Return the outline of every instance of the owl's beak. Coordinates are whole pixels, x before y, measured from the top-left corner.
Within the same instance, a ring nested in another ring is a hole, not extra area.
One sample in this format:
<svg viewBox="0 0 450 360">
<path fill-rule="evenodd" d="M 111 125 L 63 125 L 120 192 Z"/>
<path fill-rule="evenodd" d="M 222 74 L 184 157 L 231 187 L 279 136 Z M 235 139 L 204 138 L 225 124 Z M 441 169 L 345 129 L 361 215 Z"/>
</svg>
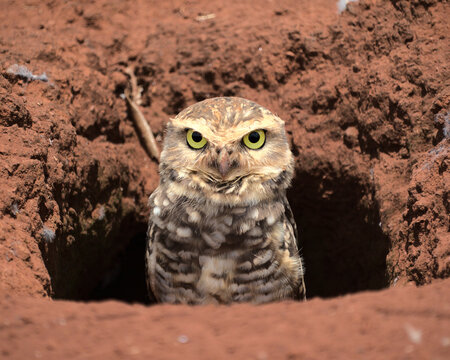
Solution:
<svg viewBox="0 0 450 360">
<path fill-rule="evenodd" d="M 229 155 L 227 149 L 223 148 L 220 152 L 217 159 L 218 169 L 223 179 L 225 178 L 228 173 L 230 169 L 230 162 Z"/>
</svg>

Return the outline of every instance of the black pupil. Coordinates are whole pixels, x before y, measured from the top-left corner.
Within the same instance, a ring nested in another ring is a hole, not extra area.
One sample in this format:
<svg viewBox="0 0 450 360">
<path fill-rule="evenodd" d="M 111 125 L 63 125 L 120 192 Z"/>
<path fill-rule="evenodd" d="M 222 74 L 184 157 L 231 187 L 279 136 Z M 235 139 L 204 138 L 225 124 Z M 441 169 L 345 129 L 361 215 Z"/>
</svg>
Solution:
<svg viewBox="0 0 450 360">
<path fill-rule="evenodd" d="M 201 133 L 200 133 L 196 131 L 195 130 L 192 134 L 192 140 L 195 142 L 199 142 L 201 141 L 203 137 L 202 137 Z"/>
<path fill-rule="evenodd" d="M 257 143 L 260 139 L 260 134 L 257 132 L 253 132 L 249 134 L 248 138 L 251 143 Z"/>
</svg>

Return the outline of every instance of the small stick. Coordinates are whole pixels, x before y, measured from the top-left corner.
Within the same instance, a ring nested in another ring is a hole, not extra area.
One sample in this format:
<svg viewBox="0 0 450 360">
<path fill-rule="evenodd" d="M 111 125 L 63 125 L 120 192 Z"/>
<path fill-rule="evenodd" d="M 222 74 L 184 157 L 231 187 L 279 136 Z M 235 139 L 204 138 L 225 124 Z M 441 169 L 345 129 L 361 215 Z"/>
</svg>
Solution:
<svg viewBox="0 0 450 360">
<path fill-rule="evenodd" d="M 142 88 L 138 86 L 137 79 L 134 73 L 134 68 L 130 67 L 125 68 L 125 73 L 129 76 L 130 80 L 131 97 L 130 95 L 130 97 L 136 105 L 141 105 L 142 101 L 141 98 Z"/>
<path fill-rule="evenodd" d="M 138 88 L 137 81 L 136 77 L 132 68 L 128 67 L 124 72 L 129 75 L 130 79 L 130 90 L 129 88 L 124 91 L 125 98 L 130 109 L 131 113 L 133 119 L 138 133 L 141 137 L 144 143 L 147 153 L 158 162 L 160 154 L 157 144 L 150 126 L 143 114 L 136 103 L 140 101 L 140 92 Z"/>
<path fill-rule="evenodd" d="M 200 22 L 212 19 L 213 19 L 217 16 L 213 13 L 209 13 L 211 14 L 201 15 L 203 16 L 198 16 L 194 19 L 199 22 Z"/>
</svg>

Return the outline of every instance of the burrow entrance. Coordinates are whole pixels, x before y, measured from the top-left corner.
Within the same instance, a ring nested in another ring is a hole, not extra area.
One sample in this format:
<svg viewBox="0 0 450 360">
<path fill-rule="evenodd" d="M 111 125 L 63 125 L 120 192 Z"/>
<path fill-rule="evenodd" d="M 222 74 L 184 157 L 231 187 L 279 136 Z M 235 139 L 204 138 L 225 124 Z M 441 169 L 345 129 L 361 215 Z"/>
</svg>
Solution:
<svg viewBox="0 0 450 360">
<path fill-rule="evenodd" d="M 371 186 L 359 178 L 349 177 L 342 178 L 319 175 L 298 172 L 288 196 L 295 215 L 299 231 L 299 246 L 305 259 L 307 292 L 308 297 L 330 297 L 367 290 L 373 290 L 385 288 L 389 283 L 387 274 L 386 259 L 389 250 L 390 242 L 387 236 L 382 232 L 378 205 L 374 198 L 374 192 Z"/>
<path fill-rule="evenodd" d="M 341 177 L 328 173 L 310 174 L 306 172 L 298 171 L 288 195 L 299 229 L 299 245 L 306 264 L 306 281 L 308 298 L 317 297 L 331 297 L 365 290 L 380 289 L 388 286 L 388 279 L 386 275 L 386 258 L 389 248 L 389 239 L 381 232 L 378 206 L 373 196 L 374 188 L 358 177 Z M 78 290 L 58 292 L 58 287 L 54 288 L 54 298 L 67 298 L 79 300 L 100 300 L 113 299 L 133 303 L 150 303 L 146 290 L 144 257 L 146 223 L 134 223 L 131 219 L 126 225 L 135 230 L 120 251 L 111 259 L 102 260 L 111 264 L 98 275 L 98 269 L 87 269 L 86 273 L 97 272 L 98 283 L 88 292 Z M 127 229 L 120 231 L 122 241 Z"/>
</svg>

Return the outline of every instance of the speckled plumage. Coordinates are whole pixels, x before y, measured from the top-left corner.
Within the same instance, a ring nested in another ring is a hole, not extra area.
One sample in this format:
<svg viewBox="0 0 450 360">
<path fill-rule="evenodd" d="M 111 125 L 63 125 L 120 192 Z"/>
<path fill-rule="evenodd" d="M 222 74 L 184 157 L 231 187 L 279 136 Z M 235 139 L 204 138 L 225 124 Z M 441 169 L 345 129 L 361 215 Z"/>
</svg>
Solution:
<svg viewBox="0 0 450 360">
<path fill-rule="evenodd" d="M 301 299 L 305 298 L 304 269 L 297 247 L 297 230 L 285 192 L 290 183 L 293 173 L 293 157 L 287 142 L 283 121 L 261 106 L 245 99 L 228 97 L 209 99 L 188 107 L 169 122 L 160 161 L 160 185 L 149 198 L 151 210 L 148 232 L 148 242 L 146 254 L 147 276 L 149 291 L 159 302 L 199 304 L 242 302 L 263 303 L 285 299 Z M 243 136 L 257 129 L 264 129 L 267 140 L 261 149 L 253 150 L 246 148 L 242 143 Z M 186 129 L 192 129 L 202 134 L 208 141 L 206 147 L 200 150 L 191 149 L 186 143 Z"/>
</svg>

